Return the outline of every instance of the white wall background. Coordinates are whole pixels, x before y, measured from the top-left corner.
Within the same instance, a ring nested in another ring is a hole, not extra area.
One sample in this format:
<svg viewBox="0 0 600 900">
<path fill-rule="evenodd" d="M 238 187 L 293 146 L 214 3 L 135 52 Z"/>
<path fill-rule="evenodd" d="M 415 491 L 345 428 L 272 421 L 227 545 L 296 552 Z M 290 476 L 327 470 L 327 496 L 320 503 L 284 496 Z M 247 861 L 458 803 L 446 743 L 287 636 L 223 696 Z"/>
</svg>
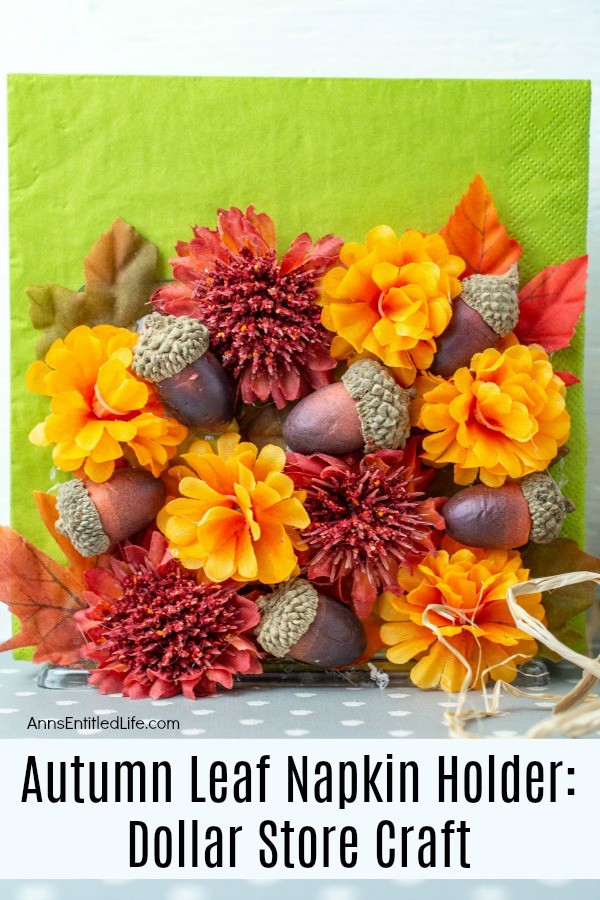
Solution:
<svg viewBox="0 0 600 900">
<path fill-rule="evenodd" d="M 520 78 L 590 78 L 600 91 L 600 0 L 376 0 L 0 0 L 0 72 L 214 75 Z M 592 130 L 590 220 L 588 248 L 591 256 L 587 337 L 587 403 L 590 432 L 590 455 L 588 517 L 588 549 L 600 554 L 600 272 L 600 111 L 594 108 Z M 0 102 L 0 474 L 0 522 L 8 522 L 8 273 L 5 92 L 3 87 Z"/>
</svg>

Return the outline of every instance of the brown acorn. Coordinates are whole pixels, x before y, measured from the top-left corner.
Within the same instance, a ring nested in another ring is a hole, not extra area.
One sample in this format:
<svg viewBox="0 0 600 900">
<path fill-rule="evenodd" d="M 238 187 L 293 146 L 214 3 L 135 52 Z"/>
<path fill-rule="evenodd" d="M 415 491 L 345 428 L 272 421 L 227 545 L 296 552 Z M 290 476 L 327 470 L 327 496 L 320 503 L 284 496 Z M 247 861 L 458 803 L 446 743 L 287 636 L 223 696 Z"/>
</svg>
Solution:
<svg viewBox="0 0 600 900">
<path fill-rule="evenodd" d="M 480 485 L 467 488 L 454 495 L 442 506 L 441 513 L 445 520 L 447 535 L 466 545 L 480 548 L 509 550 L 523 546 L 530 540 L 536 543 L 546 543 L 559 536 L 565 515 L 574 509 L 572 502 L 566 499 L 550 475 L 546 471 L 529 475 L 517 482 L 506 482 L 503 486 L 496 488 Z"/>
<path fill-rule="evenodd" d="M 79 553 L 85 557 L 97 555 L 106 551 L 110 546 L 131 536 L 144 528 L 152 522 L 165 502 L 166 488 L 163 482 L 144 470 L 127 468 L 117 470 L 107 482 L 97 483 L 87 480 L 74 479 L 61 485 L 57 495 L 57 510 L 60 516 L 56 523 L 56 530 L 68 538 Z"/>
<path fill-rule="evenodd" d="M 398 385 L 382 364 L 366 358 L 351 365 L 338 383 L 326 386 L 307 396 L 289 413 L 283 428 L 284 441 L 292 451 L 306 454 L 323 453 L 339 456 L 364 448 L 367 452 L 378 448 L 393 449 L 403 448 L 410 433 L 409 411 L 412 394 Z"/>
<path fill-rule="evenodd" d="M 463 280 L 461 295 L 454 301 L 452 317 L 448 326 L 436 341 L 437 349 L 430 371 L 435 375 L 450 378 L 460 367 L 469 366 L 474 354 L 496 346 L 501 338 L 513 331 L 518 319 L 519 310 L 518 293 L 518 270 L 515 264 L 505 275 L 473 275 Z"/>
<path fill-rule="evenodd" d="M 218 431 L 226 427 L 234 417 L 234 391 L 227 375 L 218 360 L 209 350 L 209 333 L 205 326 L 197 320 L 184 316 L 163 315 L 154 313 L 146 317 L 143 329 L 134 350 L 133 370 L 148 381 L 156 384 L 161 399 L 181 422 L 205 432 Z"/>
<path fill-rule="evenodd" d="M 362 625 L 352 610 L 336 600 L 319 592 L 307 580 L 298 578 L 286 582 L 269 595 L 264 596 L 257 601 L 262 614 L 260 624 L 256 630 L 258 643 L 274 657 L 281 658 L 287 655 L 298 661 L 327 668 L 334 668 L 347 665 L 359 659 L 366 647 L 366 636 Z"/>
</svg>

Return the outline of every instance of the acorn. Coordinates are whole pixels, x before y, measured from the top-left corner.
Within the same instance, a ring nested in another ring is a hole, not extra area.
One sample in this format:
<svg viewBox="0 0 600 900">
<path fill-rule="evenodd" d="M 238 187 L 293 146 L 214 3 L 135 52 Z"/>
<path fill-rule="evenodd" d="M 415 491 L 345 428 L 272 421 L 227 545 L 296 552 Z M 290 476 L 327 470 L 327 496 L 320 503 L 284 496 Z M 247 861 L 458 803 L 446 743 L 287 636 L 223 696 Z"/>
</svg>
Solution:
<svg viewBox="0 0 600 900">
<path fill-rule="evenodd" d="M 467 488 L 454 495 L 442 506 L 441 513 L 445 520 L 447 534 L 456 540 L 469 546 L 490 549 L 508 550 L 518 548 L 530 541 L 537 543 L 548 543 L 559 536 L 565 516 L 574 509 L 573 503 L 564 497 L 553 478 L 546 472 L 530 474 L 517 482 L 506 482 L 503 486 L 496 488 L 480 485 Z"/>
<path fill-rule="evenodd" d="M 108 481 L 101 483 L 76 479 L 61 484 L 58 491 L 56 504 L 59 517 L 55 526 L 57 531 L 69 539 L 77 551 L 84 557 L 94 556 L 107 551 L 109 547 L 133 535 L 147 526 L 153 521 L 166 500 L 166 488 L 163 482 L 142 469 L 125 468 L 116 470 Z"/>
<path fill-rule="evenodd" d="M 430 371 L 435 375 L 449 378 L 461 367 L 470 365 L 473 355 L 496 346 L 502 338 L 515 329 L 519 313 L 518 288 L 518 268 L 514 264 L 505 275 L 473 275 L 464 279 L 460 296 L 454 301 L 452 317 L 448 326 L 436 341 L 437 349 Z"/>
<path fill-rule="evenodd" d="M 338 601 L 321 593 L 305 579 L 297 578 L 288 581 L 271 593 L 260 598 L 257 602 L 261 612 L 261 621 L 255 632 L 259 644 L 274 657 L 281 658 L 287 655 L 298 661 L 317 666 L 332 668 L 348 665 L 361 657 L 366 647 L 366 636 L 362 624 L 351 609 Z"/>
<path fill-rule="evenodd" d="M 153 313 L 146 317 L 143 329 L 134 350 L 133 369 L 141 377 L 155 384 L 162 400 L 182 423 L 205 432 L 220 431 L 230 423 L 234 415 L 234 392 L 230 380 L 218 360 L 209 350 L 209 333 L 207 328 L 197 320 L 184 316 L 165 315 Z"/>
<path fill-rule="evenodd" d="M 301 400 L 289 414 L 283 428 L 284 441 L 292 451 L 306 454 L 323 453 L 338 456 L 365 448 L 367 452 L 377 449 L 396 449 L 404 447 L 410 433 L 409 412 L 412 393 L 399 386 L 383 365 L 371 359 L 365 359 L 354 363 L 347 369 L 340 382 L 323 387 Z"/>
</svg>

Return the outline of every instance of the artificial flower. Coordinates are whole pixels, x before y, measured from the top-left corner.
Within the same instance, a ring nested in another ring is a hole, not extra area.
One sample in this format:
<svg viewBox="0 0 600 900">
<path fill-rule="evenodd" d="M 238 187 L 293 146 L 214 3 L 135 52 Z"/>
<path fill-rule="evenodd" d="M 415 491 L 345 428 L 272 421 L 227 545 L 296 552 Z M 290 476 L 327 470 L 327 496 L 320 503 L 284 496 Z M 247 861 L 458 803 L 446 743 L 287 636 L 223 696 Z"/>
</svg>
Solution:
<svg viewBox="0 0 600 900">
<path fill-rule="evenodd" d="M 306 232 L 296 238 L 279 261 L 274 224 L 266 214 L 256 214 L 251 205 L 244 214 L 240 209 L 219 210 L 217 230 L 195 226 L 193 240 L 176 244 L 177 257 L 170 260 L 177 283 L 160 287 L 151 298 L 157 311 L 199 318 L 210 331 L 211 347 L 227 371 L 238 381 L 242 400 L 247 404 L 273 399 L 278 409 L 329 383 L 335 363 L 329 352 L 331 338 L 320 323 L 320 311 L 316 303 L 318 281 L 336 260 L 343 241 L 328 234 L 314 244 Z"/>
<path fill-rule="evenodd" d="M 299 543 L 295 529 L 308 527 L 309 518 L 302 504 L 303 494 L 295 490 L 293 480 L 283 473 L 286 452 L 274 445 L 267 445 L 259 452 L 254 444 L 241 442 L 238 434 L 228 433 L 218 439 L 216 453 L 208 441 L 197 441 L 183 457 L 186 465 L 172 469 L 169 476 L 178 480 L 179 498 L 169 500 L 156 521 L 168 540 L 173 554 L 188 568 L 201 568 L 211 581 L 220 582 L 230 578 L 239 581 L 258 581 L 271 585 L 285 580 L 296 571 L 297 559 L 294 547 Z"/>
<path fill-rule="evenodd" d="M 169 553 L 163 536 L 154 531 L 148 548 L 130 544 L 121 546 L 121 556 L 104 557 L 101 565 L 84 573 L 88 589 L 82 594 L 90 607 L 75 615 L 88 640 L 82 651 L 83 656 L 98 663 L 88 681 L 103 693 L 123 692 L 127 697 L 160 699 L 181 693 L 191 699 L 216 693 L 217 684 L 231 689 L 234 674 L 253 674 L 262 671 L 256 646 L 247 635 L 260 621 L 259 609 L 254 602 L 238 594 L 235 586 L 199 582 L 195 574 L 182 569 Z"/>
<path fill-rule="evenodd" d="M 399 567 L 413 565 L 434 549 L 434 531 L 444 527 L 444 522 L 437 510 L 445 498 L 424 499 L 423 492 L 431 480 L 431 473 L 422 470 L 417 454 L 418 442 L 411 439 L 404 450 L 378 450 L 361 458 L 349 456 L 341 459 L 321 454 L 309 456 L 288 452 L 287 471 L 297 487 L 306 492 L 305 507 L 312 521 L 300 534 L 308 548 L 308 577 L 336 594 L 342 601 L 352 604 L 360 618 L 368 617 L 379 592 L 395 583 Z"/>
<path fill-rule="evenodd" d="M 432 433 L 423 440 L 423 459 L 436 467 L 453 462 L 455 483 L 466 485 L 474 481 L 478 474 L 482 482 L 493 487 L 501 486 L 508 477 L 515 479 L 531 473 L 545 470 L 569 437 L 570 417 L 566 407 L 566 389 L 564 383 L 554 372 L 546 352 L 538 345 L 523 346 L 511 335 L 499 349 L 489 349 L 474 355 L 469 368 L 460 368 L 449 380 L 423 375 L 417 383 L 420 395 L 413 408 L 414 424 Z"/>
<path fill-rule="evenodd" d="M 450 254 L 442 237 L 438 234 L 425 235 L 410 229 L 399 237 L 390 227 L 381 225 L 367 233 L 366 244 L 346 243 L 340 253 L 341 267 L 333 268 L 324 278 L 321 300 L 323 325 L 336 334 L 330 350 L 336 359 L 346 359 L 366 354 L 379 359 L 393 369 L 400 383 L 409 387 L 414 381 L 418 370 L 427 368 L 431 365 L 436 348 L 435 338 L 441 334 L 450 322 L 452 311 L 451 300 L 460 293 L 461 287 L 458 278 L 465 268 L 464 260 Z"/>
<path fill-rule="evenodd" d="M 26 377 L 27 386 L 30 391 L 51 397 L 50 415 L 31 432 L 30 439 L 35 445 L 48 446 L 54 443 L 53 460 L 58 469 L 69 472 L 81 473 L 96 482 L 105 482 L 113 474 L 116 461 L 128 455 L 157 476 L 164 470 L 188 432 L 184 425 L 166 416 L 152 386 L 131 372 L 132 351 L 138 336 L 129 330 L 108 325 L 90 327 L 83 325 L 72 330 L 65 338 L 54 341 L 47 353 L 44 361 L 36 361 L 29 366 Z"/>
<path fill-rule="evenodd" d="M 487 550 L 468 548 L 445 536 L 438 554 L 426 557 L 413 573 L 404 567 L 398 574 L 399 590 L 384 593 L 379 602 L 379 613 L 385 622 L 381 629 L 381 638 L 388 647 L 387 658 L 395 664 L 417 660 L 409 675 L 414 684 L 425 689 L 438 687 L 451 692 L 459 692 L 466 680 L 467 669 L 463 661 L 444 644 L 432 626 L 469 666 L 472 673 L 471 687 L 478 688 L 490 678 L 512 682 L 516 675 L 516 667 L 536 655 L 537 643 L 515 626 L 506 598 L 508 588 L 529 579 L 529 570 L 523 568 L 520 554 L 516 551 Z M 545 615 L 540 592 L 519 596 L 519 604 L 531 615 L 544 623 Z M 445 612 L 434 610 L 431 606 L 442 606 Z"/>
</svg>

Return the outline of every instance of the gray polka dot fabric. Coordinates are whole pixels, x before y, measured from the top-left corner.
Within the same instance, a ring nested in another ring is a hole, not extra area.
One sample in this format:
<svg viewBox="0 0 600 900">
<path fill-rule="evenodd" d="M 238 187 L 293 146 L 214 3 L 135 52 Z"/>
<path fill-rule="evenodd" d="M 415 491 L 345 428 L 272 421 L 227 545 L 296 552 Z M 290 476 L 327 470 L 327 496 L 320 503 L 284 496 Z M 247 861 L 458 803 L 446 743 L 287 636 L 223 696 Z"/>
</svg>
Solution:
<svg viewBox="0 0 600 900">
<path fill-rule="evenodd" d="M 0 654 L 0 735 L 5 738 L 41 738 L 58 739 L 75 736 L 111 739 L 122 737 L 191 739 L 198 738 L 288 738 L 299 740 L 306 738 L 384 738 L 395 739 L 448 737 L 448 731 L 443 719 L 445 711 L 457 705 L 452 697 L 438 691 L 425 692 L 413 687 L 405 675 L 395 676 L 386 688 L 380 688 L 366 678 L 358 685 L 341 676 L 331 686 L 239 684 L 234 690 L 194 701 L 179 696 L 168 700 L 130 700 L 119 694 L 101 695 L 93 688 L 50 690 L 36 684 L 41 667 Z M 502 738 L 515 737 L 543 719 L 553 704 L 536 696 L 549 690 L 559 694 L 566 693 L 579 679 L 577 669 L 562 663 L 551 669 L 551 687 L 531 688 L 532 698 L 522 699 L 506 696 L 502 702 L 503 716 L 474 723 L 470 727 L 480 733 Z M 74 724 L 71 730 L 44 727 L 45 720 L 68 720 Z M 481 697 L 473 693 L 473 704 L 481 705 Z M 130 724 L 133 716 L 139 724 Z M 102 726 L 99 720 L 110 723 Z"/>
</svg>

